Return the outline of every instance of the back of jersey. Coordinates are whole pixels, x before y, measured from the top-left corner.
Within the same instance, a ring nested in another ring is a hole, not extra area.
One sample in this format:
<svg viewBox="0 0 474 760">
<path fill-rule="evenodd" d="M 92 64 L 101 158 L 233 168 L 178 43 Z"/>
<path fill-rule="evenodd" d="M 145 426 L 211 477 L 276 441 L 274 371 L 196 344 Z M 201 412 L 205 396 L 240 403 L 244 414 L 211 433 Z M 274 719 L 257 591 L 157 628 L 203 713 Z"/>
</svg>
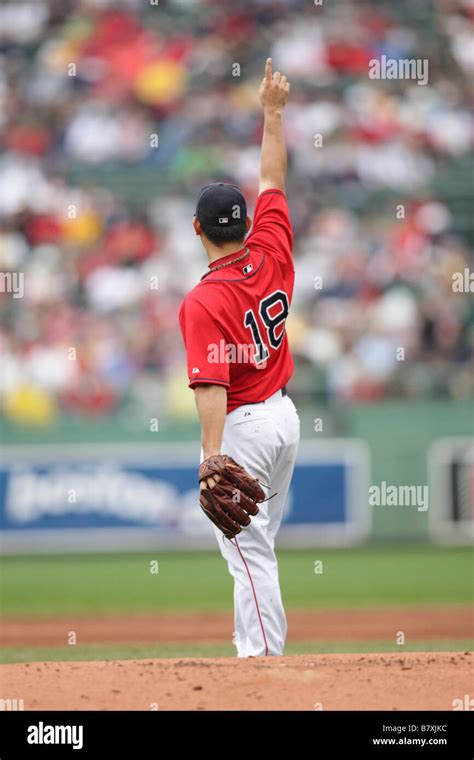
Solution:
<svg viewBox="0 0 474 760">
<path fill-rule="evenodd" d="M 243 249 L 220 259 L 211 266 L 217 270 L 208 274 L 185 298 L 180 313 L 180 322 L 188 358 L 188 374 L 191 388 L 200 383 L 218 384 L 227 387 L 227 412 L 243 404 L 263 401 L 285 385 L 293 373 L 293 362 L 289 348 L 285 327 L 293 292 L 294 272 L 292 257 L 292 232 L 287 203 L 283 192 L 279 190 L 266 190 L 258 197 L 252 230 Z"/>
</svg>

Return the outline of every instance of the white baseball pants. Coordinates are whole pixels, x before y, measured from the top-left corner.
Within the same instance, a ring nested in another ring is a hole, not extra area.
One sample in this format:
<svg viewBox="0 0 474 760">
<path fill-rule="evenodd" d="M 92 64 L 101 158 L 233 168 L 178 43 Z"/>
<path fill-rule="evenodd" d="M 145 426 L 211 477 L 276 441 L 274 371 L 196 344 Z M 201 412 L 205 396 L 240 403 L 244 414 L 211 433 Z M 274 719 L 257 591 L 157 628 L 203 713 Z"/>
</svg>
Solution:
<svg viewBox="0 0 474 760">
<path fill-rule="evenodd" d="M 280 591 L 277 560 L 274 549 L 274 540 L 280 525 L 294 467 L 299 440 L 300 422 L 295 406 L 289 397 L 279 391 L 264 402 L 240 406 L 227 415 L 221 451 L 231 456 L 252 475 L 270 487 L 265 490 L 269 496 L 276 494 L 272 499 L 261 504 L 259 513 L 251 519 L 251 524 L 243 529 L 234 539 L 227 539 L 218 528 L 214 527 L 221 552 L 234 579 L 234 615 L 235 631 L 234 638 L 238 657 L 282 655 L 287 631 L 287 624 Z"/>
</svg>

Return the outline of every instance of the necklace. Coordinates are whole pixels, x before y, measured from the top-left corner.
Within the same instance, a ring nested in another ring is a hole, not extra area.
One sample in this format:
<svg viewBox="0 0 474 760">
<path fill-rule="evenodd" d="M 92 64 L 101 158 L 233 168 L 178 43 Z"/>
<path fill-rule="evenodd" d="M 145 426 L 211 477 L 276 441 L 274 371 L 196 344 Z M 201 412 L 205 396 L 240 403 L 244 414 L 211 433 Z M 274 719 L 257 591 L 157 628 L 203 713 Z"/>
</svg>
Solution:
<svg viewBox="0 0 474 760">
<path fill-rule="evenodd" d="M 203 279 L 211 273 L 219 270 L 223 268 L 237 263 L 245 258 L 250 252 L 248 246 L 242 255 L 230 261 L 217 266 L 212 268 L 201 277 L 201 281 Z"/>
</svg>

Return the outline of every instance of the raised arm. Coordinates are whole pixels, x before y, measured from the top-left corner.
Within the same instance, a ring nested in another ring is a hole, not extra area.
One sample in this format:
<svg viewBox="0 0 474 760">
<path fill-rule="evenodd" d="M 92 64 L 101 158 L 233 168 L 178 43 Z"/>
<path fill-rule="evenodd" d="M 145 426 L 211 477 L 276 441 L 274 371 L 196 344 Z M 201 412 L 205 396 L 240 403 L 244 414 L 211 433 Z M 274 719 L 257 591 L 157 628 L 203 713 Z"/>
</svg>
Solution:
<svg viewBox="0 0 474 760">
<path fill-rule="evenodd" d="M 259 193 L 267 189 L 273 188 L 284 190 L 287 162 L 287 156 L 282 124 L 282 112 L 287 101 L 290 89 L 290 85 L 286 78 L 277 71 L 272 74 L 272 59 L 268 57 L 265 68 L 265 75 L 259 90 L 259 96 L 264 112 L 264 126 L 261 151 Z"/>
</svg>

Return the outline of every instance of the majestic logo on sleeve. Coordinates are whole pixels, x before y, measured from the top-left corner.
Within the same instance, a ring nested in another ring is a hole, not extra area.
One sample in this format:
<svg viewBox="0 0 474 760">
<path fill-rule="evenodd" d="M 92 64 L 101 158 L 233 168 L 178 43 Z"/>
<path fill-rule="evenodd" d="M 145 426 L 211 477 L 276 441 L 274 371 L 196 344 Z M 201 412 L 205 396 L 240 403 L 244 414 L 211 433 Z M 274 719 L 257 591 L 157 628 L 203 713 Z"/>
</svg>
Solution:
<svg viewBox="0 0 474 760">
<path fill-rule="evenodd" d="M 192 370 L 192 374 L 198 374 L 200 371 L 201 370 L 197 367 L 193 367 Z"/>
</svg>

